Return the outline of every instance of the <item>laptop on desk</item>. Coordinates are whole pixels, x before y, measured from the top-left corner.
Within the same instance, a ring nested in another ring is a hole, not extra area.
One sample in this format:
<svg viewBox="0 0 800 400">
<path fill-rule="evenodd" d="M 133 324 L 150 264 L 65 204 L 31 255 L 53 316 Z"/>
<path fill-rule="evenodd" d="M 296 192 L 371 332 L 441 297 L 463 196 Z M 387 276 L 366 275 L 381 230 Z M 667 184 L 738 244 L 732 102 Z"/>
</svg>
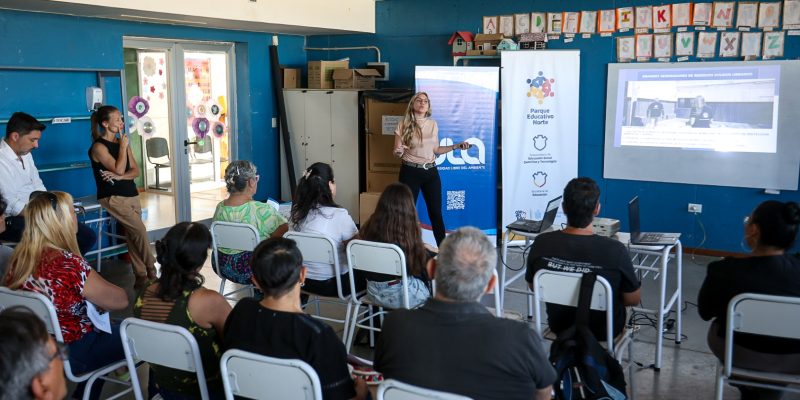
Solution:
<svg viewBox="0 0 800 400">
<path fill-rule="evenodd" d="M 639 200 L 637 195 L 630 201 L 628 206 L 630 226 L 630 241 L 632 244 L 647 245 L 674 245 L 680 237 L 680 233 L 641 232 L 639 208 Z"/>
<path fill-rule="evenodd" d="M 550 228 L 555 220 L 561 201 L 561 195 L 548 202 L 542 221 L 522 219 L 515 221 L 506 227 L 510 230 L 528 233 L 540 233 Z"/>
</svg>

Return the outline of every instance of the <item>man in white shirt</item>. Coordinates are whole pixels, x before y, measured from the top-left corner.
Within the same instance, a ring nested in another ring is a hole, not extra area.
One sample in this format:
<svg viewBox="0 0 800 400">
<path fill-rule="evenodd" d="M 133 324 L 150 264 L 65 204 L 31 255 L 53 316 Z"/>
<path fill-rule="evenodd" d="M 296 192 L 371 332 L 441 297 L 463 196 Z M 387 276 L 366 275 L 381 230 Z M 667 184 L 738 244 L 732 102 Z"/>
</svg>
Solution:
<svg viewBox="0 0 800 400">
<path fill-rule="evenodd" d="M 11 117 L 7 125 L 5 139 L 0 142 L 0 193 L 7 203 L 5 224 L 6 228 L 5 232 L 0 233 L 0 240 L 14 242 L 18 242 L 21 237 L 25 222 L 22 213 L 32 193 L 36 191 L 46 191 L 30 152 L 38 147 L 45 126 L 32 116 L 22 112 L 16 112 Z M 81 253 L 86 253 L 95 244 L 96 236 L 92 229 L 79 222 L 77 237 Z"/>
</svg>

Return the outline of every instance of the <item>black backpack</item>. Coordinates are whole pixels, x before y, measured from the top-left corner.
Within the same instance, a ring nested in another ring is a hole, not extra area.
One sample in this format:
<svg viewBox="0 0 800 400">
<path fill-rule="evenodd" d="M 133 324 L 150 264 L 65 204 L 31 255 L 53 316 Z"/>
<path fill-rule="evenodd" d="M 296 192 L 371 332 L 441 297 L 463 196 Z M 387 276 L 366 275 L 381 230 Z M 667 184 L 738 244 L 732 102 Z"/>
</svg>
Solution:
<svg viewBox="0 0 800 400">
<path fill-rule="evenodd" d="M 585 273 L 581 280 L 579 299 L 576 314 L 575 324 L 563 332 L 552 344 L 549 358 L 557 373 L 556 381 L 553 385 L 557 400 L 590 399 L 608 399 L 619 400 L 626 399 L 626 384 L 624 375 L 621 365 L 607 350 L 602 347 L 589 328 L 589 317 L 592 293 L 596 277 L 596 273 Z"/>
</svg>

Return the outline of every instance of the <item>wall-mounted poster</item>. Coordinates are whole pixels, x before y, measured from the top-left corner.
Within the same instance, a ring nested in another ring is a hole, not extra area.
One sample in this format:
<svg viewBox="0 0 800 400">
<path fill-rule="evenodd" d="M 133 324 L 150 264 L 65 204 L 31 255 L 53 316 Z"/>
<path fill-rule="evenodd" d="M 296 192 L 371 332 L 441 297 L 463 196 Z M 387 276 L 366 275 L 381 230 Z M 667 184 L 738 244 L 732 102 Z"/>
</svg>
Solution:
<svg viewBox="0 0 800 400">
<path fill-rule="evenodd" d="M 499 33 L 499 26 L 498 28 L 499 21 L 497 16 L 483 16 L 483 23 L 482 27 L 483 33 L 488 34 L 494 34 Z"/>
<path fill-rule="evenodd" d="M 530 33 L 531 15 L 527 13 L 522 14 L 514 14 L 514 29 L 515 35 L 519 35 L 523 33 Z"/>
<path fill-rule="evenodd" d="M 740 36 L 741 32 L 722 32 L 720 37 L 719 54 L 720 57 L 738 57 L 739 53 L 740 40 Z"/>
<path fill-rule="evenodd" d="M 784 0 L 783 21 L 783 29 L 800 29 L 800 0 Z"/>
<path fill-rule="evenodd" d="M 758 2 L 739 2 L 738 5 L 736 24 L 737 27 L 757 27 Z"/>
<path fill-rule="evenodd" d="M 672 56 L 672 52 L 673 44 L 672 46 L 673 37 L 673 33 L 664 33 L 660 34 L 654 34 L 654 45 L 653 53 L 655 58 L 668 58 Z"/>
<path fill-rule="evenodd" d="M 581 11 L 580 16 L 580 24 L 579 33 L 586 34 L 591 34 L 596 32 L 597 20 L 597 11 Z"/>
<path fill-rule="evenodd" d="M 785 31 L 777 31 L 775 32 L 764 32 L 763 51 L 763 56 L 765 59 L 768 58 L 783 57 L 784 49 Z"/>
<path fill-rule="evenodd" d="M 690 56 L 694 55 L 695 32 L 677 32 L 675 39 L 675 55 L 680 57 L 681 56 Z"/>
<path fill-rule="evenodd" d="M 633 7 L 621 7 L 617 9 L 617 30 L 625 29 L 629 29 L 634 28 L 635 24 L 634 17 Z"/>
<path fill-rule="evenodd" d="M 762 32 L 745 32 L 742 34 L 741 45 L 741 56 L 747 58 L 754 58 L 761 56 Z"/>
<path fill-rule="evenodd" d="M 693 9 L 692 21 L 692 25 L 697 26 L 705 26 L 710 24 L 711 18 L 712 7 L 712 3 L 695 3 Z"/>
<path fill-rule="evenodd" d="M 691 25 L 692 21 L 691 17 L 692 15 L 692 3 L 680 3 L 676 4 L 673 4 L 671 8 L 672 21 L 671 22 L 672 26 L 687 26 Z"/>
<path fill-rule="evenodd" d="M 546 14 L 544 13 L 536 12 L 531 14 L 530 19 L 531 21 L 530 32 L 537 33 L 546 31 Z"/>
<path fill-rule="evenodd" d="M 653 54 L 653 34 L 635 34 L 636 42 L 636 56 L 637 60 L 642 60 L 652 58 Z"/>
<path fill-rule="evenodd" d="M 600 10 L 598 18 L 598 31 L 601 33 L 610 33 L 615 31 L 616 27 L 616 15 L 615 10 Z"/>
<path fill-rule="evenodd" d="M 562 13 L 547 13 L 547 33 L 554 34 L 562 34 Z"/>
<path fill-rule="evenodd" d="M 573 34 L 578 33 L 580 14 L 579 12 L 564 12 L 562 18 L 562 32 L 566 34 L 567 33 Z"/>
<path fill-rule="evenodd" d="M 499 17 L 499 33 L 500 33 L 507 37 L 513 37 L 514 33 L 514 19 L 513 15 L 505 15 Z"/>
<path fill-rule="evenodd" d="M 642 6 L 640 7 L 635 7 L 635 19 L 636 17 L 635 26 L 636 29 L 647 29 L 652 28 L 653 24 L 652 18 L 652 14 L 653 10 L 652 6 Z"/>
<path fill-rule="evenodd" d="M 652 24 L 654 29 L 670 29 L 672 20 L 671 15 L 671 5 L 663 5 L 661 6 L 653 6 L 652 11 Z"/>
<path fill-rule="evenodd" d="M 759 5 L 758 26 L 761 28 L 774 28 L 779 26 L 780 21 L 781 3 L 779 2 L 761 2 Z M 766 46 L 764 49 L 766 54 Z"/>
<path fill-rule="evenodd" d="M 697 58 L 713 58 L 716 53 L 716 47 L 718 35 L 718 32 L 699 32 L 697 41 Z"/>
<path fill-rule="evenodd" d="M 617 61 L 622 62 L 627 62 L 633 60 L 635 57 L 635 38 L 632 36 L 627 36 L 625 37 L 617 37 Z"/>
<path fill-rule="evenodd" d="M 713 5 L 712 22 L 712 26 L 717 27 L 729 27 L 733 26 L 734 10 L 734 6 L 735 2 L 714 2 Z"/>
</svg>

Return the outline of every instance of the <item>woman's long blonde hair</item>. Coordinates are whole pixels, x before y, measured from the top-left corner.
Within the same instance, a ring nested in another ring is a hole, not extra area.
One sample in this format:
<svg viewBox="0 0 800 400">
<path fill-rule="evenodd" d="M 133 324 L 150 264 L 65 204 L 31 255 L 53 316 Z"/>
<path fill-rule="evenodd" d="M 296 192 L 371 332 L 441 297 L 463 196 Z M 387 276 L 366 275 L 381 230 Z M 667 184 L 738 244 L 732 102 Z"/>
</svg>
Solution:
<svg viewBox="0 0 800 400">
<path fill-rule="evenodd" d="M 430 98 L 426 92 L 419 92 L 414 95 L 409 102 L 404 116 L 403 125 L 403 129 L 401 136 L 402 143 L 406 146 L 411 147 L 412 140 L 416 137 L 420 140 L 422 139 L 422 135 L 421 128 L 417 122 L 417 119 L 413 109 L 414 103 L 419 96 L 425 96 L 429 102 L 425 117 L 429 117 L 432 115 L 430 102 Z"/>
<path fill-rule="evenodd" d="M 9 270 L 7 274 L 9 289 L 17 289 L 26 281 L 28 277 L 36 273 L 44 250 L 50 248 L 69 251 L 76 255 L 80 255 L 76 237 L 77 227 L 72 215 L 73 205 L 73 199 L 71 195 L 64 192 L 54 191 L 39 194 L 30 200 L 23 211 L 25 226 L 20 241 L 16 247 L 9 262 Z"/>
</svg>

